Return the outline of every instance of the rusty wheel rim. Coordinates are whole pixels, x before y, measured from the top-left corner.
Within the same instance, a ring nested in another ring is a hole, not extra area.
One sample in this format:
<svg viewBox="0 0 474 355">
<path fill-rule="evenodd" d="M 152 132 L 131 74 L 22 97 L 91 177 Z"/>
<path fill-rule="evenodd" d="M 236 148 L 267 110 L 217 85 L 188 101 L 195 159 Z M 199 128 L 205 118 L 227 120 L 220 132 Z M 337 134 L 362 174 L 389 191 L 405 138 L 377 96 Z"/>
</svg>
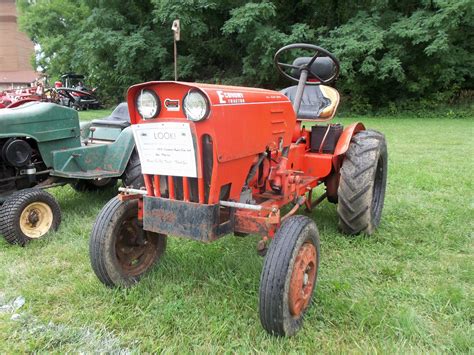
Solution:
<svg viewBox="0 0 474 355">
<path fill-rule="evenodd" d="M 138 276 L 147 270 L 154 262 L 158 255 L 158 238 L 151 235 L 144 231 L 137 225 L 136 218 L 131 218 L 131 219 L 123 222 L 118 232 L 115 247 L 116 254 L 118 262 L 123 272 L 128 276 Z"/>
<path fill-rule="evenodd" d="M 296 257 L 290 281 L 288 302 L 291 315 L 298 318 L 308 306 L 311 299 L 312 293 L 314 287 L 316 276 L 317 255 L 315 246 L 311 242 L 306 242 L 300 248 Z"/>
</svg>

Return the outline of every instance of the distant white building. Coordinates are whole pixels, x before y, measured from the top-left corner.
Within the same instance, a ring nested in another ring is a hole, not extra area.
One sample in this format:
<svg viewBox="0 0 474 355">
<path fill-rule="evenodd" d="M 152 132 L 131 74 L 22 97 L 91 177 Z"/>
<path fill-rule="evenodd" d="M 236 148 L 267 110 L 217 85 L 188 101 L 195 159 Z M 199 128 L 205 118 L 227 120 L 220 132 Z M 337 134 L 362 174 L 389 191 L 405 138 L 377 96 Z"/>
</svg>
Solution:
<svg viewBox="0 0 474 355">
<path fill-rule="evenodd" d="M 28 86 L 35 81 L 38 75 L 33 69 L 30 60 L 34 52 L 34 46 L 32 41 L 23 33 L 18 30 L 17 17 L 17 12 L 15 0 L 0 0 L 0 90 Z"/>
</svg>

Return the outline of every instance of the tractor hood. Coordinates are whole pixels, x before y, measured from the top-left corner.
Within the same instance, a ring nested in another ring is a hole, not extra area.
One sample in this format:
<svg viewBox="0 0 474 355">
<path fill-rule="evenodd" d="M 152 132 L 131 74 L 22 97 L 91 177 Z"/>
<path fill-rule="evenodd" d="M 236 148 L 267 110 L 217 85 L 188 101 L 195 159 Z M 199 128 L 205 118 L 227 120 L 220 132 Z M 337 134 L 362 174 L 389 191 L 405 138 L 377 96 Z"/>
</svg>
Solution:
<svg viewBox="0 0 474 355">
<path fill-rule="evenodd" d="M 8 108 L 0 110 L 0 138 L 15 137 L 30 137 L 35 139 L 38 143 L 56 140 L 79 137 L 80 133 L 78 114 L 75 110 L 51 103 L 33 102 L 14 108 L 8 109 Z"/>
<path fill-rule="evenodd" d="M 268 149 L 272 150 L 281 148 L 290 144 L 296 120 L 292 105 L 288 98 L 279 92 L 270 90 L 255 88 L 195 83 L 162 81 L 164 82 L 148 82 L 132 86 L 128 91 L 128 104 L 132 124 L 144 124 L 166 122 L 185 122 L 191 126 L 199 140 L 205 134 L 210 135 L 215 143 L 217 152 L 217 159 L 221 162 L 252 156 Z M 185 97 L 191 92 L 199 92 L 207 98 L 208 114 L 206 118 L 199 121 L 191 121 L 187 118 L 185 110 Z M 137 105 L 140 94 L 145 91 L 153 92 L 159 101 L 160 110 L 156 117 L 149 119 L 141 119 Z"/>
</svg>

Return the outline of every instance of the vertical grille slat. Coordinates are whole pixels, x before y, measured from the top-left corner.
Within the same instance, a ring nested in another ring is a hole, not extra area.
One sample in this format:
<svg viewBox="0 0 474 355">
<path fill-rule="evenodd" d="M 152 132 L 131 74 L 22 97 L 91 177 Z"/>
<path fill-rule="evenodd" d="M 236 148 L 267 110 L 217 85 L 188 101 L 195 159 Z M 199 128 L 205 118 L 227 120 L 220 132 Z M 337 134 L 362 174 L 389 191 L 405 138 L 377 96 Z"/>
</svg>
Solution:
<svg viewBox="0 0 474 355">
<path fill-rule="evenodd" d="M 161 197 L 160 184 L 160 177 L 158 175 L 154 175 L 153 181 L 154 189 L 154 193 L 156 197 Z"/>
<path fill-rule="evenodd" d="M 188 202 L 190 201 L 189 190 L 188 179 L 187 177 L 183 177 L 182 181 L 183 183 L 183 197 L 184 201 Z"/>
<path fill-rule="evenodd" d="M 144 181 L 148 196 L 154 196 L 154 194 L 151 179 L 150 175 L 145 174 L 144 177 Z"/>
<path fill-rule="evenodd" d="M 211 188 L 211 184 L 212 172 L 214 163 L 213 150 L 213 141 L 211 136 L 206 134 L 202 138 L 202 158 L 203 178 L 201 183 L 202 187 L 200 185 L 200 201 L 201 199 L 201 192 L 205 193 L 203 199 L 209 204 L 209 193 Z"/>
<path fill-rule="evenodd" d="M 170 199 L 175 199 L 175 194 L 174 181 L 173 176 L 168 176 L 168 194 Z"/>
</svg>

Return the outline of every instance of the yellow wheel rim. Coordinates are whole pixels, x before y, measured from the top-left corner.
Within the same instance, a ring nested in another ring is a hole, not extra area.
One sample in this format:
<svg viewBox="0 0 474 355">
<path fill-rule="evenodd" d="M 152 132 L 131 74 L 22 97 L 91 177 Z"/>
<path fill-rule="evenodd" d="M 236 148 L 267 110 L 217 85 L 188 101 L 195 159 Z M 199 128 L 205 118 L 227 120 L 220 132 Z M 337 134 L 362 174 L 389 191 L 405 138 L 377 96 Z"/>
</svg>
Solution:
<svg viewBox="0 0 474 355">
<path fill-rule="evenodd" d="M 35 239 L 39 238 L 46 234 L 50 229 L 53 223 L 53 214 L 52 210 L 50 206 L 43 202 L 33 202 L 27 206 L 22 212 L 20 218 L 20 228 L 23 234 L 25 234 L 28 238 Z"/>
</svg>

